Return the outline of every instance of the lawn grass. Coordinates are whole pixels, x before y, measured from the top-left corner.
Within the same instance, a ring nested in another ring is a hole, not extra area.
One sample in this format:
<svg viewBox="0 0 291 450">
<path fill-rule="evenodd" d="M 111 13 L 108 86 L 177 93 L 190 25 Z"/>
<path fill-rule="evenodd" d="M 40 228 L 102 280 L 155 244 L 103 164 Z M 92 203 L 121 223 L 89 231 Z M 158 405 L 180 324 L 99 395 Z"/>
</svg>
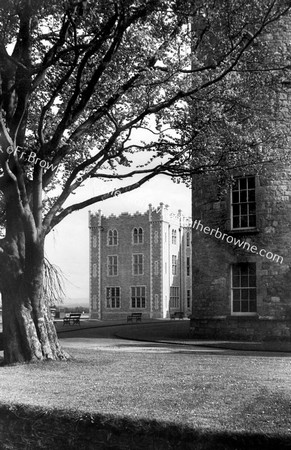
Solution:
<svg viewBox="0 0 291 450">
<path fill-rule="evenodd" d="M 224 432 L 262 433 L 268 435 L 291 436 L 291 361 L 289 357 L 272 357 L 249 355 L 244 356 L 177 353 L 154 353 L 69 349 L 74 359 L 66 362 L 54 362 L 0 367 L 0 404 L 21 404 L 44 408 L 48 411 L 53 409 L 70 410 L 77 414 L 98 414 L 135 419 L 155 420 L 186 426 L 197 429 Z"/>
</svg>

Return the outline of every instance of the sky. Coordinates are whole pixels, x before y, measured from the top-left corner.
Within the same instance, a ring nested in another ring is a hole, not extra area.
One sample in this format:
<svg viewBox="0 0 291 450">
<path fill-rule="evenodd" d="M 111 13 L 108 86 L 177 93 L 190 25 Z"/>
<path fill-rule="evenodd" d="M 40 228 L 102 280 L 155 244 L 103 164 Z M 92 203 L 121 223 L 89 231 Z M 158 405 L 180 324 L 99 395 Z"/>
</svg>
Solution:
<svg viewBox="0 0 291 450">
<path fill-rule="evenodd" d="M 89 306 L 89 236 L 88 221 L 89 211 L 96 212 L 100 209 L 105 216 L 112 214 L 118 215 L 123 212 L 134 213 L 138 211 L 143 213 L 147 210 L 150 203 L 156 208 L 161 202 L 169 205 L 174 213 L 181 209 L 185 216 L 191 216 L 191 190 L 182 183 L 178 184 L 173 182 L 170 178 L 164 175 L 159 175 L 133 191 L 98 203 L 68 216 L 47 236 L 45 248 L 46 256 L 50 261 L 61 269 L 65 278 L 65 298 L 64 302 L 65 306 L 80 304 Z M 79 193 L 77 192 L 73 199 L 75 202 L 99 194 L 100 187 L 95 180 L 90 180 L 90 184 L 84 186 Z M 102 192 L 111 191 L 107 184 Z M 112 186 L 112 190 L 119 187 Z"/>
</svg>

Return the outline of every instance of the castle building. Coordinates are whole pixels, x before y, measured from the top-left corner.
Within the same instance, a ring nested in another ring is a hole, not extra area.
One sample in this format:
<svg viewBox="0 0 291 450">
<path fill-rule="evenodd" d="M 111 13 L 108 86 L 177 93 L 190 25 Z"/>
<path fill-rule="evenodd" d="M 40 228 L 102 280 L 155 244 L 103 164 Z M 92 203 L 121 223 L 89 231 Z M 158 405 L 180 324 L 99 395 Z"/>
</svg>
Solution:
<svg viewBox="0 0 291 450">
<path fill-rule="evenodd" d="M 274 174 L 273 169 L 263 175 L 250 174 L 234 177 L 234 182 L 229 192 L 222 198 L 218 197 L 217 180 L 197 177 L 193 184 L 193 191 L 204 195 L 195 195 L 193 199 L 193 234 L 192 238 L 193 256 L 193 312 L 190 325 L 192 337 L 254 340 L 275 339 L 289 339 L 291 335 L 291 254 L 290 250 L 291 240 L 291 169 L 277 167 Z"/>
<path fill-rule="evenodd" d="M 190 324 L 191 336 L 198 338 L 212 338 L 258 340 L 290 340 L 291 336 L 291 172 L 289 163 L 279 162 L 267 165 L 262 172 L 244 172 L 237 171 L 233 173 L 233 182 L 225 194 L 220 194 L 219 180 L 215 175 L 207 176 L 197 175 L 193 180 L 193 199 L 192 203 L 193 229 L 192 243 L 193 253 L 193 308 Z M 286 148 L 290 148 L 291 125 L 291 80 L 282 79 L 278 85 L 277 100 L 280 106 L 274 114 L 274 120 L 284 128 L 287 137 Z M 265 39 L 281 54 L 290 47 L 291 26 L 290 17 L 275 30 L 265 35 Z"/>
<path fill-rule="evenodd" d="M 176 311 L 183 311 L 185 315 L 189 316 L 192 306 L 191 287 L 192 283 L 191 252 L 191 224 L 190 219 L 184 216 L 180 210 L 176 213 L 172 212 L 168 206 L 162 203 L 155 209 L 150 204 L 147 212 L 133 214 L 123 213 L 118 216 L 112 215 L 108 217 L 103 216 L 100 210 L 96 213 L 89 213 L 90 247 L 90 317 L 105 320 L 125 319 L 131 312 L 142 312 L 144 318 L 166 318 Z"/>
</svg>

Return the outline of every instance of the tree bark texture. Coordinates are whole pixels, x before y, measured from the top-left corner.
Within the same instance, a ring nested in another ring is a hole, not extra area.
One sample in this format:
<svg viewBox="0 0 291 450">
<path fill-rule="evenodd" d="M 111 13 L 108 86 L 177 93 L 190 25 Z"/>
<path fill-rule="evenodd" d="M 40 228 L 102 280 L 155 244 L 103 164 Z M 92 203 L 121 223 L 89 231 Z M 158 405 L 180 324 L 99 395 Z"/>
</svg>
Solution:
<svg viewBox="0 0 291 450">
<path fill-rule="evenodd" d="M 19 260 L 14 255 L 10 255 L 10 262 L 6 264 L 4 268 L 1 264 L 1 281 L 3 312 L 3 333 L 4 355 L 4 362 L 8 364 L 19 362 L 25 362 L 45 360 L 52 360 L 67 359 L 68 355 L 61 349 L 57 336 L 55 328 L 49 309 L 45 304 L 42 298 L 42 291 L 36 287 L 38 286 L 42 287 L 42 264 L 40 263 L 37 268 L 29 267 L 23 270 L 19 263 Z M 30 271 L 30 279 L 28 283 L 26 279 L 27 269 Z"/>
<path fill-rule="evenodd" d="M 49 308 L 45 303 L 43 296 L 44 239 L 30 239 L 30 234 L 23 232 L 16 215 L 10 214 L 13 221 L 8 229 L 3 250 L 0 254 L 0 287 L 2 295 L 4 362 L 8 364 L 19 362 L 25 362 L 45 360 L 54 360 L 67 359 L 68 355 L 61 349 Z M 12 214 L 13 207 L 8 209 Z M 7 213 L 7 221 L 11 222 Z"/>
</svg>

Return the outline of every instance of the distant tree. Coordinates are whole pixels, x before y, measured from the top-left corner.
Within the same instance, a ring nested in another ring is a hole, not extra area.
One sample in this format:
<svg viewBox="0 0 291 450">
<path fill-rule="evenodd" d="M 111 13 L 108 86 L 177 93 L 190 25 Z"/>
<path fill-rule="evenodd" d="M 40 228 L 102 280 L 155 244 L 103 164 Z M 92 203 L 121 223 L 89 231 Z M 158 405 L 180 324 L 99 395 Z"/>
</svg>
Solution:
<svg viewBox="0 0 291 450">
<path fill-rule="evenodd" d="M 185 0 L 57 0 L 0 0 L 0 145 L 0 212 L 4 233 L 0 243 L 0 286 L 3 302 L 4 357 L 7 363 L 48 359 L 64 359 L 68 357 L 60 347 L 46 303 L 44 284 L 44 241 L 50 230 L 71 213 L 116 195 L 117 191 L 111 189 L 80 202 L 74 202 L 74 191 L 96 178 L 102 180 L 136 178 L 118 190 L 118 195 L 135 189 L 159 173 L 178 176 L 208 169 L 215 158 L 217 168 L 225 165 L 223 147 L 232 140 L 238 145 L 232 152 L 238 164 L 243 152 L 249 152 L 249 146 L 237 139 L 238 131 L 260 114 L 249 106 L 250 95 L 244 104 L 239 90 L 249 82 L 243 68 L 249 72 L 249 59 L 255 54 L 254 45 L 266 27 L 270 27 L 290 11 L 290 1 L 276 0 Z M 154 139 L 144 142 L 132 141 L 135 131 L 149 128 Z M 258 153 L 258 141 L 268 136 L 265 131 L 253 133 L 253 148 Z M 262 67 L 258 57 L 256 70 Z M 243 133 L 249 141 L 252 133 Z M 260 101 L 258 93 L 255 104 Z"/>
</svg>

